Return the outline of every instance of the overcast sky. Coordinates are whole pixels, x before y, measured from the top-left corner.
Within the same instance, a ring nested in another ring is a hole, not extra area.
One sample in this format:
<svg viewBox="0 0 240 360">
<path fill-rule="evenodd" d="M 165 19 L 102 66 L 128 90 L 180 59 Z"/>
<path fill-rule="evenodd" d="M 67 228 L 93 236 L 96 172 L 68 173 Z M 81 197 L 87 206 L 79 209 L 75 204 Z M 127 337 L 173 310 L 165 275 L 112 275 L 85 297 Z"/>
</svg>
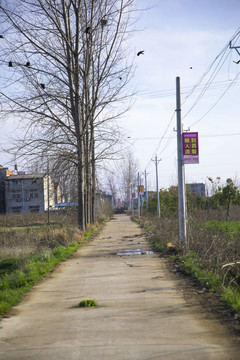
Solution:
<svg viewBox="0 0 240 360">
<path fill-rule="evenodd" d="M 161 160 L 159 164 L 159 185 L 161 189 L 177 183 L 177 171 L 176 134 L 173 130 L 176 126 L 176 118 L 175 114 L 176 104 L 175 86 L 177 76 L 181 77 L 182 120 L 184 130 L 199 131 L 200 164 L 185 165 L 186 182 L 205 182 L 207 176 L 215 178 L 219 175 L 223 182 L 229 177 L 233 178 L 240 177 L 240 116 L 239 112 L 240 90 L 240 82 L 238 74 L 240 70 L 240 65 L 235 64 L 240 58 L 235 49 L 229 49 L 228 43 L 238 31 L 239 26 L 240 2 L 233 0 L 149 0 L 146 5 L 153 6 L 147 11 L 143 12 L 139 25 L 142 31 L 137 33 L 131 41 L 136 50 L 144 50 L 144 55 L 136 57 L 137 70 L 134 79 L 134 84 L 139 92 L 135 103 L 131 110 L 122 121 L 121 125 L 125 130 L 133 149 L 135 156 L 139 161 L 141 173 L 146 169 L 149 174 L 149 183 L 153 189 L 155 185 L 155 166 L 151 160 L 157 155 Z M 235 36 L 233 42 L 235 46 L 240 45 L 240 36 Z M 206 83 L 210 85 L 199 100 L 198 98 Z M 147 1 L 137 1 L 144 7 Z M 199 86 L 195 85 L 203 78 Z M 193 109 L 188 113 L 193 104 Z"/>
<path fill-rule="evenodd" d="M 136 56 L 135 62 L 137 69 L 131 86 L 138 91 L 133 107 L 120 122 L 127 141 L 139 162 L 140 172 L 147 170 L 150 187 L 154 190 L 155 184 L 155 169 L 154 164 L 151 160 L 156 156 L 161 160 L 159 164 L 159 188 L 166 188 L 177 183 L 177 169 L 176 134 L 173 130 L 176 126 L 176 101 L 175 88 L 177 75 L 181 78 L 182 119 L 184 130 L 188 129 L 199 132 L 200 164 L 185 165 L 186 182 L 205 182 L 207 176 L 215 177 L 220 176 L 223 182 L 229 177 L 234 178 L 240 178 L 240 116 L 239 112 L 240 90 L 240 80 L 238 74 L 240 70 L 240 64 L 235 64 L 240 58 L 235 49 L 229 49 L 228 42 L 234 38 L 233 45 L 240 45 L 240 35 L 236 35 L 240 26 L 240 0 L 137 0 L 137 7 L 151 8 L 142 12 L 141 18 L 137 26 L 139 30 L 133 37 L 129 45 L 136 54 L 139 50 L 144 50 L 144 55 Z M 0 127 L 1 135 L 1 144 L 6 144 L 9 133 L 9 127 Z M 7 165 L 13 168 L 13 162 L 9 162 L 7 155 L 1 153 L 0 164 Z M 202 94 L 205 84 L 209 85 Z"/>
</svg>

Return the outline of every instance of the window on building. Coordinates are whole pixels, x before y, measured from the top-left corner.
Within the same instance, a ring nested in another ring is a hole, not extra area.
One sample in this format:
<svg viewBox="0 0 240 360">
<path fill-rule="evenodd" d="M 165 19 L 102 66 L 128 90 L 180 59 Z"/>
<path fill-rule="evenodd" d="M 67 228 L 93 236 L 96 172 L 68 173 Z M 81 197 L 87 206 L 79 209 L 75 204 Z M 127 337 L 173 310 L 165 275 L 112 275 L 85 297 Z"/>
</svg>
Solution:
<svg viewBox="0 0 240 360">
<path fill-rule="evenodd" d="M 30 194 L 30 199 L 36 199 L 40 196 L 39 195 L 38 191 L 34 190 L 35 191 L 31 191 Z"/>
<path fill-rule="evenodd" d="M 13 192 L 12 195 L 12 199 L 17 201 L 21 201 L 21 192 Z"/>
<path fill-rule="evenodd" d="M 30 206 L 29 209 L 31 213 L 35 213 L 39 212 L 40 208 L 39 210 L 39 206 Z"/>
<path fill-rule="evenodd" d="M 12 213 L 21 213 L 21 207 L 13 207 L 12 209 Z"/>
</svg>

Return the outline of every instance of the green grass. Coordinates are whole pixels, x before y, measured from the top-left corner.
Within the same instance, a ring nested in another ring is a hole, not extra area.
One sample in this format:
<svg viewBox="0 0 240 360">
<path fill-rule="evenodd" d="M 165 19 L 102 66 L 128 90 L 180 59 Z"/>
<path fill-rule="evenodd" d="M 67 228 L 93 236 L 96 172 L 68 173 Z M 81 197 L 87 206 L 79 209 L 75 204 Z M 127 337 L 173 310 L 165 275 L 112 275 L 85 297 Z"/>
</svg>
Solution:
<svg viewBox="0 0 240 360">
<path fill-rule="evenodd" d="M 81 243 L 77 242 L 72 242 L 65 246 L 60 245 L 52 249 L 48 249 L 40 253 L 32 255 L 28 255 L 21 259 L 12 257 L 0 260 L 0 316 L 8 312 L 11 308 L 19 302 L 24 294 L 43 277 L 53 270 L 56 265 L 70 257 L 77 249 L 91 239 L 91 236 L 101 229 L 103 222 L 90 230 L 83 236 Z"/>
<path fill-rule="evenodd" d="M 190 275 L 200 283 L 205 285 L 208 290 L 214 292 L 219 293 L 221 301 L 223 301 L 232 312 L 240 312 L 240 295 L 239 290 L 230 284 L 226 285 L 227 286 L 223 285 L 223 275 L 209 270 L 204 269 L 194 253 L 183 256 L 177 256 L 180 261 L 180 268 Z"/>
<path fill-rule="evenodd" d="M 79 307 L 94 307 L 98 305 L 97 301 L 94 299 L 83 299 L 81 302 L 80 300 Z"/>
<path fill-rule="evenodd" d="M 220 231 L 220 232 L 228 234 L 230 237 L 231 238 L 235 238 L 240 232 L 240 222 L 236 221 L 208 221 L 205 223 L 205 227 L 206 229 L 211 231 L 212 232 Z"/>
<path fill-rule="evenodd" d="M 51 252 L 47 257 L 45 253 L 31 256 L 25 259 L 25 264 L 22 269 L 16 269 L 16 264 L 19 264 L 18 259 L 6 259 L 1 261 L 0 265 L 5 265 L 4 272 L 0 279 L 0 314 L 6 313 L 10 308 L 18 303 L 24 293 L 25 293 L 43 277 L 47 275 L 57 264 L 66 259 L 82 245 L 78 243 L 73 243 L 67 247 L 60 246 L 51 251 Z"/>
</svg>

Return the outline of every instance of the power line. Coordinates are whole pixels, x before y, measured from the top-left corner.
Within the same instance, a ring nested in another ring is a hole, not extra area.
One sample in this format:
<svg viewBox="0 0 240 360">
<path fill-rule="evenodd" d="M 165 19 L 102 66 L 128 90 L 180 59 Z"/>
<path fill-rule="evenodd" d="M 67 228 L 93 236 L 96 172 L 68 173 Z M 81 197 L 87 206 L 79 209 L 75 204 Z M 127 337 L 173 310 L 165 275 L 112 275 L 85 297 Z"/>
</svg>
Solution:
<svg viewBox="0 0 240 360">
<path fill-rule="evenodd" d="M 219 102 L 231 87 L 233 82 L 234 82 L 237 77 L 238 77 L 240 73 L 239 71 L 235 78 L 232 82 L 228 87 L 221 95 L 217 100 L 204 115 L 198 120 L 191 124 L 189 125 L 192 126 L 193 126 L 199 122 L 214 108 Z"/>
</svg>

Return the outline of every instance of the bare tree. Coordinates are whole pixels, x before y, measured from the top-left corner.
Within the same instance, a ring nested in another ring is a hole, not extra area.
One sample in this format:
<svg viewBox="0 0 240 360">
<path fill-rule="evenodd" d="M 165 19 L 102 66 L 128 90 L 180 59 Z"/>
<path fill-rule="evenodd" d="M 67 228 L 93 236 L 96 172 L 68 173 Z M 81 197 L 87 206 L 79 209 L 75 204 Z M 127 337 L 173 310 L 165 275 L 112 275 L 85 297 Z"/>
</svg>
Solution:
<svg viewBox="0 0 240 360">
<path fill-rule="evenodd" d="M 126 203 L 128 200 L 130 195 L 130 191 L 132 187 L 132 190 L 136 188 L 137 176 L 138 168 L 138 164 L 132 152 L 128 152 L 125 158 L 121 162 L 119 166 L 119 186 L 122 197 L 122 198 Z"/>
<path fill-rule="evenodd" d="M 104 152 L 102 133 L 108 121 L 121 115 L 128 107 L 126 100 L 129 96 L 126 86 L 131 78 L 133 67 L 127 60 L 128 52 L 124 45 L 130 34 L 130 22 L 134 0 L 97 0 L 2 0 L 0 5 L 3 34 L 1 54 L 2 61 L 8 68 L 6 75 L 6 87 L 1 93 L 5 100 L 4 109 L 4 116 L 14 116 L 25 129 L 25 136 L 18 145 L 18 153 L 35 156 L 36 152 L 42 156 L 47 153 L 56 166 L 65 168 L 68 162 L 77 168 L 78 180 L 78 219 L 79 227 L 84 230 L 88 222 L 94 221 L 94 205 L 96 182 L 96 158 L 103 156 Z M 114 140 L 112 135 L 105 144 L 107 149 Z M 97 140 L 100 140 L 98 148 Z M 100 153 L 96 152 L 100 147 Z"/>
</svg>

